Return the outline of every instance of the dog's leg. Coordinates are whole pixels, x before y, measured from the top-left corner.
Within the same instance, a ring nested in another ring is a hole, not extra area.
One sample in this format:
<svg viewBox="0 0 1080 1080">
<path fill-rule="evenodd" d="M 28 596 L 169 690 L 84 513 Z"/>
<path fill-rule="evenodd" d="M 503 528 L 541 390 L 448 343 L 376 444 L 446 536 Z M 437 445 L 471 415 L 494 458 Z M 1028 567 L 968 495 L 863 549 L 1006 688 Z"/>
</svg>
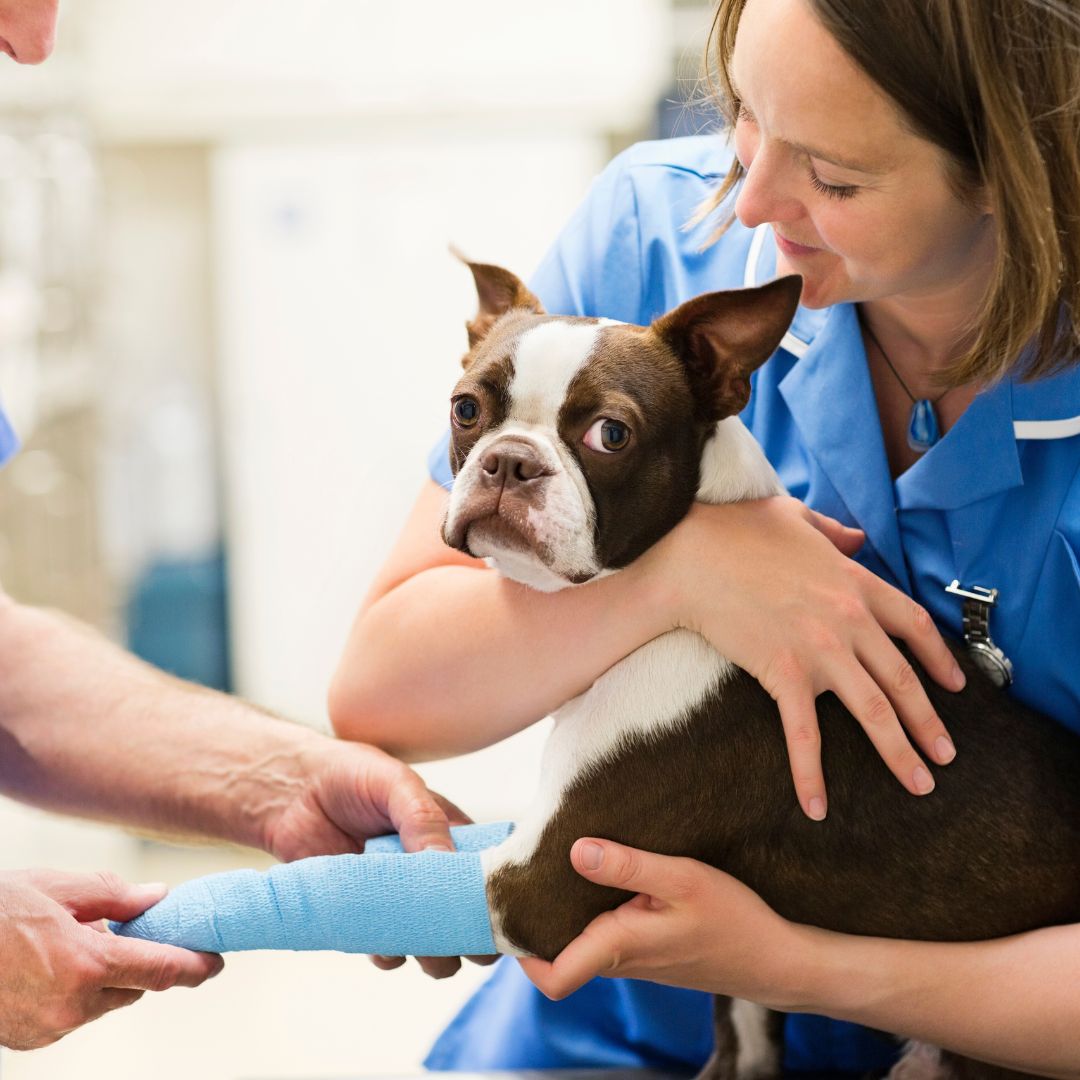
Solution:
<svg viewBox="0 0 1080 1080">
<path fill-rule="evenodd" d="M 735 1031 L 737 1048 L 736 1073 L 738 1080 L 774 1080 L 782 1075 L 782 1048 L 783 1014 L 745 1000 L 735 999 L 731 1006 L 731 1016 Z"/>
<path fill-rule="evenodd" d="M 733 1016 L 732 999 L 725 996 L 715 995 L 713 1007 L 715 1041 L 713 1053 L 694 1080 L 737 1080 L 736 1066 L 738 1050 L 738 1037 Z"/>
<path fill-rule="evenodd" d="M 909 1042 L 905 1050 L 905 1054 L 889 1073 L 888 1080 L 1019 1080 L 1031 1075 L 980 1062 L 923 1043 Z"/>
</svg>

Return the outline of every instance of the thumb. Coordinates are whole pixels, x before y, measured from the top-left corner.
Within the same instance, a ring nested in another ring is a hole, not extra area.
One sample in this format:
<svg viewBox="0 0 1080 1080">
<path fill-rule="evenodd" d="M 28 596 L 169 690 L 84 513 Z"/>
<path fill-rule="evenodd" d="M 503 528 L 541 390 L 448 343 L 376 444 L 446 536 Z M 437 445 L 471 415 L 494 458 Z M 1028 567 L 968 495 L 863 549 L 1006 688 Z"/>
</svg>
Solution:
<svg viewBox="0 0 1080 1080">
<path fill-rule="evenodd" d="M 164 883 L 130 884 L 116 874 L 109 872 L 78 874 L 49 871 L 36 876 L 35 885 L 41 891 L 63 907 L 79 922 L 91 922 L 102 919 L 126 921 L 136 917 L 161 900 L 167 894 L 167 887 Z"/>
<path fill-rule="evenodd" d="M 441 798 L 429 790 L 420 776 L 404 766 L 388 790 L 386 799 L 389 816 L 400 836 L 405 851 L 414 852 L 429 849 L 454 851 L 454 845 L 449 829 L 448 812 L 464 818 L 462 812 L 450 804 L 441 802 Z"/>
<path fill-rule="evenodd" d="M 582 837 L 571 848 L 571 862 L 577 872 L 594 883 L 664 899 L 674 899 L 682 894 L 681 869 L 686 860 L 647 852 L 610 841 Z"/>
<path fill-rule="evenodd" d="M 807 508 L 807 520 L 820 532 L 842 553 L 849 556 L 854 555 L 863 545 L 865 541 L 865 533 L 859 529 L 846 526 L 834 518 Z"/>
</svg>

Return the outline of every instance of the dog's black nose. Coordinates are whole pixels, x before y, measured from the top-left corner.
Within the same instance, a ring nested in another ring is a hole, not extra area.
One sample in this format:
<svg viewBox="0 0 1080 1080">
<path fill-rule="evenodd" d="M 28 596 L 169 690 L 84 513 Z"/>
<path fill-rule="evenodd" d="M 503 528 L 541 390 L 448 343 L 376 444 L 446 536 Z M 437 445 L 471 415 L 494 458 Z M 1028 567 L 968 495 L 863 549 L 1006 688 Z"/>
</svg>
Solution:
<svg viewBox="0 0 1080 1080">
<path fill-rule="evenodd" d="M 480 463 L 485 479 L 492 484 L 509 487 L 528 483 L 550 475 L 550 471 L 530 447 L 521 443 L 504 443 L 490 448 L 483 454 Z"/>
</svg>

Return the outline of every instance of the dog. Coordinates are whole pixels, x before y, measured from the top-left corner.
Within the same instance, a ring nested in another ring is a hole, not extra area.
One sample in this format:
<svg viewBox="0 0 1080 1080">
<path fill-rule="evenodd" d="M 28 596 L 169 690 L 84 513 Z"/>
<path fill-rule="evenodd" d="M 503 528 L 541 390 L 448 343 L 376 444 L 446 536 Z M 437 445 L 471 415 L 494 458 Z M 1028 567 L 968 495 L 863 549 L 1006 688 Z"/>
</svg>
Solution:
<svg viewBox="0 0 1080 1080">
<path fill-rule="evenodd" d="M 737 876 L 787 919 L 846 933 L 947 941 L 986 939 L 1080 919 L 1080 739 L 1002 694 L 954 647 L 969 682 L 961 694 L 948 694 L 918 672 L 961 752 L 929 796 L 914 799 L 897 784 L 852 716 L 831 693 L 817 700 L 830 795 L 829 818 L 811 823 L 796 805 L 777 705 L 755 680 L 689 631 L 675 630 L 637 649 L 555 713 L 535 803 L 507 841 L 483 855 L 483 871 L 495 940 L 501 952 L 552 959 L 595 917 L 629 899 L 629 894 L 590 883 L 572 871 L 567 852 L 578 836 L 596 835 L 648 850 L 698 859 Z M 750 396 L 750 376 L 777 348 L 798 306 L 802 279 L 790 275 L 762 287 L 699 295 L 644 327 L 602 319 L 550 316 L 518 277 L 500 267 L 470 262 L 480 308 L 468 327 L 469 347 L 451 403 L 451 465 L 455 478 L 442 531 L 446 544 L 486 561 L 502 575 L 542 591 L 576 587 L 625 567 L 681 521 L 695 499 L 719 504 L 782 494 L 780 481 L 738 415 Z M 779 1076 L 779 1046 L 735 1072 L 746 1011 L 717 998 L 717 1047 L 701 1077 Z M 1017 1075 L 927 1047 L 911 1046 L 892 1077 L 981 1077 Z"/>
</svg>

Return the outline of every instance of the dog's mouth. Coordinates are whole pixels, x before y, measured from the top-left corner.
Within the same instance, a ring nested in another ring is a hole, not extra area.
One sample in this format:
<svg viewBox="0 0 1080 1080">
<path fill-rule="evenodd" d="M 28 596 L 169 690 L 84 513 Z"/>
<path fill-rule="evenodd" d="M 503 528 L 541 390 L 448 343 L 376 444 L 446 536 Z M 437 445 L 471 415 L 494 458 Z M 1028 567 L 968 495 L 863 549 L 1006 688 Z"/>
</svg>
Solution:
<svg viewBox="0 0 1080 1080">
<path fill-rule="evenodd" d="M 478 558 L 490 557 L 504 551 L 535 554 L 545 565 L 550 565 L 553 556 L 549 546 L 539 538 L 536 531 L 539 512 L 532 502 L 504 490 L 476 492 L 444 525 L 444 539 L 448 545 Z"/>
</svg>

